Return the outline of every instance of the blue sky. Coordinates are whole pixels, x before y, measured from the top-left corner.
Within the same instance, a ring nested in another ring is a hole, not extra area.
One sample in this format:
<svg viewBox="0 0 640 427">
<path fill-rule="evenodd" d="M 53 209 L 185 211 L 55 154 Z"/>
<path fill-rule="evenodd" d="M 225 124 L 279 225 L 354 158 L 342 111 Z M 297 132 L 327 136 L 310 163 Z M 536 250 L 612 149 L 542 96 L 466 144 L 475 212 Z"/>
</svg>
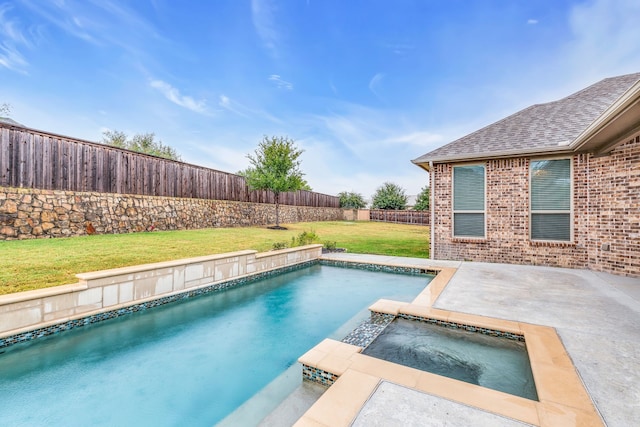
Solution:
<svg viewBox="0 0 640 427">
<path fill-rule="evenodd" d="M 252 152 L 265 134 L 292 137 L 304 151 L 301 166 L 312 189 L 327 194 L 356 190 L 368 199 L 383 182 L 392 181 L 414 195 L 428 182 L 428 174 L 412 164 L 410 160 L 531 104 L 556 100 L 603 78 L 640 71 L 640 3 L 636 0 L 348 0 L 235 0 L 197 1 L 144 0 L 128 1 L 104 0 L 0 0 L 0 103 L 10 103 L 12 118 L 29 127 L 99 142 L 105 129 L 120 130 L 129 134 L 154 132 L 159 140 L 176 148 L 186 162 L 235 173 L 249 165 L 245 154 Z"/>
</svg>

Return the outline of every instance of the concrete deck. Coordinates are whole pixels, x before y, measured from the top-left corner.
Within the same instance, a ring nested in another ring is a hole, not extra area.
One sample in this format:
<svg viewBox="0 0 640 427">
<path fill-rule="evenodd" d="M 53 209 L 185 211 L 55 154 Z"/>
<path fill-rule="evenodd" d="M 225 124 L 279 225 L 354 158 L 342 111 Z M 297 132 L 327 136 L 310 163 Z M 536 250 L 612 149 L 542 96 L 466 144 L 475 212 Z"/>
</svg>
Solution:
<svg viewBox="0 0 640 427">
<path fill-rule="evenodd" d="M 636 348 L 640 338 L 640 280 L 583 270 L 481 263 L 455 262 L 348 254 L 332 254 L 326 258 L 387 264 L 407 264 L 428 267 L 452 267 L 457 269 L 432 305 L 435 309 L 547 326 L 555 328 L 592 401 L 605 423 L 611 427 L 640 424 L 640 355 Z M 485 416 L 486 412 L 475 407 L 454 403 L 456 416 L 452 418 L 452 400 L 412 390 L 404 395 L 402 387 L 379 384 L 363 401 L 361 409 L 351 421 L 356 425 L 371 425 L 367 422 L 377 417 L 402 415 L 402 425 L 458 425 L 455 420 L 473 419 L 481 425 L 495 425 L 495 419 Z M 386 418 L 392 423 L 400 420 Z M 339 380 L 332 388 L 341 385 Z M 429 423 L 424 418 L 428 412 Z"/>
</svg>

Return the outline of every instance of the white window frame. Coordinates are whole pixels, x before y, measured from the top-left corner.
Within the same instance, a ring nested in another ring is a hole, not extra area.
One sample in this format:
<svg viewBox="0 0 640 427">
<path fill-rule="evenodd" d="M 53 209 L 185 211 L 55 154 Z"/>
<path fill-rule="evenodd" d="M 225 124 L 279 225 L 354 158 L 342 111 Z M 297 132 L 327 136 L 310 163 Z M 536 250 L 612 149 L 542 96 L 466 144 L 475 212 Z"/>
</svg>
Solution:
<svg viewBox="0 0 640 427">
<path fill-rule="evenodd" d="M 451 217 L 451 232 L 452 238 L 457 239 L 482 240 L 486 240 L 487 232 L 487 168 L 485 163 L 471 163 L 469 164 L 458 164 L 452 165 L 451 176 L 451 208 L 452 212 Z M 483 182 L 484 198 L 483 196 L 484 203 L 483 210 L 455 210 L 455 173 L 454 171 L 456 167 L 468 167 L 470 166 L 481 166 L 484 172 L 483 175 L 484 180 Z M 483 214 L 483 236 L 461 236 L 455 235 L 455 214 L 459 213 L 479 213 Z"/>
<path fill-rule="evenodd" d="M 532 242 L 546 242 L 555 243 L 574 244 L 574 170 L 573 157 L 564 157 L 538 158 L 530 159 L 529 162 L 529 237 Z M 541 161 L 549 161 L 552 160 L 569 160 L 569 168 L 570 172 L 569 176 L 570 182 L 570 192 L 569 196 L 570 200 L 570 208 L 567 210 L 534 210 L 532 207 L 532 193 L 533 163 Z M 570 231 L 569 240 L 534 239 L 532 236 L 532 222 L 533 214 L 569 214 L 569 229 Z"/>
</svg>

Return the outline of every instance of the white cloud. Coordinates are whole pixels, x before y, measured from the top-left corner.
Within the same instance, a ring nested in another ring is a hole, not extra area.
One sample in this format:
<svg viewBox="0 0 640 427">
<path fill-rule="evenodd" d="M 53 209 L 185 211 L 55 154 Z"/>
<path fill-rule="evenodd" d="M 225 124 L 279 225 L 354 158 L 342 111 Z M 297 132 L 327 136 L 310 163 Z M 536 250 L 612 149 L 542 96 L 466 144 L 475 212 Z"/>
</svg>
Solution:
<svg viewBox="0 0 640 427">
<path fill-rule="evenodd" d="M 278 46 L 280 41 L 280 37 L 275 20 L 275 13 L 277 8 L 272 0 L 252 0 L 251 4 L 252 20 L 256 32 L 271 55 L 278 58 Z"/>
<path fill-rule="evenodd" d="M 150 50 L 147 41 L 151 38 L 155 44 L 159 42 L 168 43 L 149 21 L 124 4 L 111 1 L 90 2 L 79 0 L 69 0 L 49 2 L 26 0 L 21 3 L 43 18 L 50 24 L 72 36 L 97 46 L 114 45 L 139 57 L 144 57 L 148 55 Z"/>
<path fill-rule="evenodd" d="M 85 4 L 71 1 L 67 2 L 34 2 L 30 0 L 24 0 L 23 4 L 41 16 L 54 25 L 73 36 L 94 44 L 102 44 L 94 35 L 96 30 L 103 27 L 100 23 L 107 18 L 103 15 L 100 19 L 90 19 L 87 12 L 90 7 Z"/>
<path fill-rule="evenodd" d="M 24 57 L 14 46 L 7 44 L 3 42 L 0 42 L 0 65 L 8 69 L 19 72 L 24 73 L 28 63 Z"/>
<path fill-rule="evenodd" d="M 431 147 L 435 144 L 443 144 L 446 142 L 443 136 L 437 133 L 426 131 L 414 131 L 409 133 L 395 136 L 390 139 L 385 140 L 385 142 L 393 144 L 408 144 L 424 148 Z"/>
<path fill-rule="evenodd" d="M 315 115 L 302 119 L 288 119 L 287 122 L 300 132 L 296 136 L 302 135 L 301 142 L 305 151 L 303 158 L 303 170 L 308 173 L 309 183 L 317 191 L 335 193 L 345 190 L 354 190 L 368 197 L 385 181 L 394 182 L 406 188 L 408 194 L 417 194 L 427 181 L 428 175 L 409 161 L 449 141 L 444 132 L 424 128 L 419 121 L 405 117 L 397 111 L 373 109 L 354 104 L 343 103 L 334 107 L 334 113 L 325 115 Z"/>
<path fill-rule="evenodd" d="M 236 102 L 231 100 L 228 96 L 224 95 L 220 95 L 218 105 L 223 108 L 236 114 L 246 118 L 250 117 L 242 110 L 247 111 L 246 107 Z"/>
<path fill-rule="evenodd" d="M 395 55 L 403 56 L 408 54 L 415 50 L 415 44 L 408 42 L 386 42 L 381 44 L 383 48 L 391 50 Z"/>
<path fill-rule="evenodd" d="M 209 144 L 205 145 L 200 145 L 199 149 L 206 154 L 207 161 L 203 162 L 203 156 L 198 156 L 194 161 L 194 163 L 222 171 L 232 173 L 236 173 L 241 170 L 246 169 L 248 165 L 248 160 L 246 159 L 246 155 L 249 151 L 245 151 L 241 149 L 230 148 L 228 144 Z"/>
<path fill-rule="evenodd" d="M 26 38 L 20 28 L 20 24 L 17 20 L 11 19 L 7 16 L 12 7 L 8 4 L 2 4 L 0 7 L 0 66 L 4 67 L 10 70 L 24 73 L 28 65 L 27 61 L 21 52 L 19 46 L 30 48 L 32 44 L 30 40 Z"/>
<path fill-rule="evenodd" d="M 535 25 L 538 24 L 539 21 L 536 19 L 528 19 L 527 22 L 527 24 L 531 25 Z"/>
<path fill-rule="evenodd" d="M 282 124 L 282 120 L 271 114 L 261 109 L 247 106 L 235 100 L 234 100 L 223 94 L 219 98 L 219 106 L 227 110 L 245 118 L 250 118 L 254 120 L 263 119 L 273 123 Z"/>
<path fill-rule="evenodd" d="M 592 83 L 595 79 L 638 71 L 640 67 L 640 26 L 637 19 L 640 14 L 640 3 L 636 0 L 596 0 L 591 2 L 581 3 L 573 7 L 570 14 L 569 25 L 574 35 L 573 39 L 567 47 L 568 66 L 580 85 Z"/>
<path fill-rule="evenodd" d="M 181 95 L 179 90 L 167 83 L 161 80 L 151 80 L 149 85 L 160 92 L 169 100 L 177 105 L 198 113 L 208 115 L 208 113 L 205 100 L 196 101 L 192 97 Z"/>
<path fill-rule="evenodd" d="M 331 89 L 334 95 L 339 95 L 339 92 L 337 88 L 334 84 L 333 81 L 329 81 L 329 86 Z"/>
<path fill-rule="evenodd" d="M 274 82 L 279 89 L 292 90 L 293 88 L 293 84 L 289 82 L 282 79 L 280 75 L 274 74 L 273 74 L 269 76 L 268 80 Z"/>
<path fill-rule="evenodd" d="M 370 91 L 377 97 L 380 98 L 380 96 L 378 92 L 379 86 L 380 86 L 382 81 L 385 76 L 385 74 L 381 73 L 376 73 L 371 79 L 368 86 Z"/>
</svg>

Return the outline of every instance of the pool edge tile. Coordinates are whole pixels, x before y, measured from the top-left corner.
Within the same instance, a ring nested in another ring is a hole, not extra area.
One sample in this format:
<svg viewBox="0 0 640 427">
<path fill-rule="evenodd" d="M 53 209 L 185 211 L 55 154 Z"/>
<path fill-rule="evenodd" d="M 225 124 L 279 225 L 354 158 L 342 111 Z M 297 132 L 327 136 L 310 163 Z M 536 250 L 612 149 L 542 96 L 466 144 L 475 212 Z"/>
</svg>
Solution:
<svg viewBox="0 0 640 427">
<path fill-rule="evenodd" d="M 428 306 L 409 304 L 404 306 L 400 309 L 398 314 L 402 314 L 406 315 L 419 317 L 439 320 L 443 321 L 447 321 L 451 313 L 450 311 L 434 308 Z"/>
<path fill-rule="evenodd" d="M 334 427 L 349 426 L 361 410 L 364 405 L 371 395 L 376 389 L 381 379 L 377 377 L 353 370 L 349 369 L 315 402 L 315 404 L 304 413 L 302 418 L 306 419 L 319 424 Z"/>
<path fill-rule="evenodd" d="M 539 419 L 536 406 L 538 402 L 509 394 L 456 380 L 427 372 L 421 372 L 417 382 L 416 389 L 429 394 L 480 409 L 487 412 L 535 425 L 539 425 Z"/>
<path fill-rule="evenodd" d="M 370 306 L 368 308 L 369 311 L 380 313 L 393 315 L 397 315 L 402 308 L 410 303 L 396 301 L 385 299 L 380 299 Z"/>
<path fill-rule="evenodd" d="M 541 427 L 571 426 L 590 427 L 601 427 L 605 425 L 599 414 L 595 410 L 591 411 L 586 411 L 550 402 L 544 402 L 537 405 L 539 418 Z"/>
<path fill-rule="evenodd" d="M 522 335 L 522 331 L 518 322 L 484 316 L 452 311 L 450 311 L 447 320 L 449 322 L 462 324 L 506 332 L 518 335 Z"/>
<path fill-rule="evenodd" d="M 423 372 L 416 369 L 386 361 L 362 354 L 356 354 L 351 357 L 352 363 L 350 369 L 378 377 L 382 380 L 389 381 L 410 388 L 415 389 L 417 384 L 419 374 Z"/>
</svg>

